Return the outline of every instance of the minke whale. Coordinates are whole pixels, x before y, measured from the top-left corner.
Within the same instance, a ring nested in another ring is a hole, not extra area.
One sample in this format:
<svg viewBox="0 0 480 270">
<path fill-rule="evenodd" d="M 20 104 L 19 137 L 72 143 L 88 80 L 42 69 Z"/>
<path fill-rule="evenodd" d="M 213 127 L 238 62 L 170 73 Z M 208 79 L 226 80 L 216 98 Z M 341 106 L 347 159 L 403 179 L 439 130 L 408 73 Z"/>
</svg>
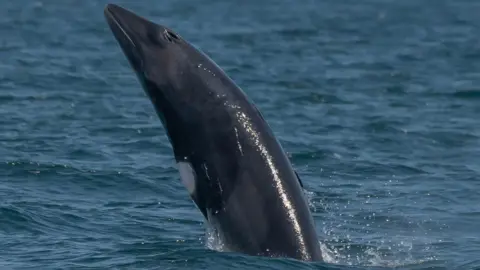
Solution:
<svg viewBox="0 0 480 270">
<path fill-rule="evenodd" d="M 286 257 L 307 261 L 320 261 L 322 257 L 314 222 L 300 181 L 281 145 L 255 105 L 237 85 L 209 57 L 169 28 L 152 22 L 116 5 L 108 4 L 105 8 L 104 13 L 109 26 L 156 111 L 167 133 L 179 171 L 180 178 L 192 199 L 207 221 L 216 231 L 228 251 L 257 256 Z"/>
</svg>

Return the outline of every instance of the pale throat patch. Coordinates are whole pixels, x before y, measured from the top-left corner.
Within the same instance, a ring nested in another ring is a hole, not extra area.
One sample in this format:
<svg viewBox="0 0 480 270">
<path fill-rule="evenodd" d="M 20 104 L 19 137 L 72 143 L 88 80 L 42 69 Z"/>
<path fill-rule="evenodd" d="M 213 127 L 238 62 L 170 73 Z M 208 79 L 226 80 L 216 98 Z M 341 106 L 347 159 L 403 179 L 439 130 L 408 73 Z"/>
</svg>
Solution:
<svg viewBox="0 0 480 270">
<path fill-rule="evenodd" d="M 191 196 L 195 193 L 196 185 L 196 177 L 195 172 L 189 162 L 180 161 L 177 164 L 182 184 L 185 186 L 188 191 Z"/>
</svg>

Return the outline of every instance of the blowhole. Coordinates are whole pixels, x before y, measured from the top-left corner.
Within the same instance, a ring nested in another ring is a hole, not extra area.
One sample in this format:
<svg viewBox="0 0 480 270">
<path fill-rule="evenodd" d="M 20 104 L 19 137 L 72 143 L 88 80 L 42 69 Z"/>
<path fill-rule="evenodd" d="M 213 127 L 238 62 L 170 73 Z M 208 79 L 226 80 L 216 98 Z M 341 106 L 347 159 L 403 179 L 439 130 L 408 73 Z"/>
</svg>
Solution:
<svg viewBox="0 0 480 270">
<path fill-rule="evenodd" d="M 177 35 L 174 33 L 170 31 L 165 29 L 164 31 L 164 35 L 167 40 L 171 42 L 175 41 L 173 40 L 177 40 L 179 39 Z"/>
</svg>

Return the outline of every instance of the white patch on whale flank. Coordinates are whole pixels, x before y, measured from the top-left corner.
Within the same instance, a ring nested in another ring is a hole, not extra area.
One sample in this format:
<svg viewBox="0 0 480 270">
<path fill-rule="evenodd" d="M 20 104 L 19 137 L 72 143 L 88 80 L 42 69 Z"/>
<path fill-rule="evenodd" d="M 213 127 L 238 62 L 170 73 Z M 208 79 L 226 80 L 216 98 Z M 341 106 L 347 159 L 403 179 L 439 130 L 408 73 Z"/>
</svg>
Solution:
<svg viewBox="0 0 480 270">
<path fill-rule="evenodd" d="M 190 163 L 185 161 L 181 161 L 177 163 L 181 181 L 188 191 L 191 196 L 195 193 L 196 185 L 196 176 L 194 171 Z"/>
</svg>

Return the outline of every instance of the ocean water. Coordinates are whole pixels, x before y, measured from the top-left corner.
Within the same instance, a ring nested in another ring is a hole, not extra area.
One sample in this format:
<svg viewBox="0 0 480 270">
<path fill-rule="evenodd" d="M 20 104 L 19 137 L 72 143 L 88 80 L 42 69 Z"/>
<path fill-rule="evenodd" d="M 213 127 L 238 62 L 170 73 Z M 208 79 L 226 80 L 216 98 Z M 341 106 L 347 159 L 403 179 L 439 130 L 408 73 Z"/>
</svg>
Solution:
<svg viewBox="0 0 480 270">
<path fill-rule="evenodd" d="M 113 1 L 152 20 L 167 25 L 211 56 L 255 102 L 278 137 L 302 178 L 307 192 L 323 252 L 325 263 L 307 263 L 294 260 L 256 257 L 223 251 L 181 184 L 165 131 L 104 20 L 103 9 L 107 1 L 45 0 L 17 0 L 0 2 L 0 269 L 392 269 L 480 269 L 480 0 L 353 0 L 215 1 L 211 0 Z"/>
</svg>

